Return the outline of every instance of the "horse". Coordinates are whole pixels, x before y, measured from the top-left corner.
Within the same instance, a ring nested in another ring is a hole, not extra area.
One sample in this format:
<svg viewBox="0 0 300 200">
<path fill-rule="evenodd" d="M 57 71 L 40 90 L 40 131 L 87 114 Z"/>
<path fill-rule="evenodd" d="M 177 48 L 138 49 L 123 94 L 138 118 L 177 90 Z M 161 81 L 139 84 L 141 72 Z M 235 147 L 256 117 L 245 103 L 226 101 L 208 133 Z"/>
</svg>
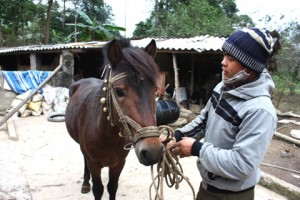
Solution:
<svg viewBox="0 0 300 200">
<path fill-rule="evenodd" d="M 100 200 L 104 192 L 104 188 L 101 178 L 101 168 L 108 167 L 108 179 L 107 189 L 110 200 L 115 200 L 118 186 L 118 181 L 126 160 L 129 150 L 134 148 L 137 157 L 140 163 L 146 166 L 154 165 L 158 162 L 162 155 L 164 147 L 159 138 L 159 130 L 156 124 L 156 107 L 155 96 L 156 86 L 159 69 L 154 60 L 157 51 L 155 40 L 153 40 L 144 48 L 133 47 L 128 39 L 114 39 L 109 42 L 103 47 L 104 65 L 103 73 L 103 78 L 84 78 L 72 84 L 69 89 L 69 94 L 70 98 L 65 113 L 65 119 L 66 127 L 70 135 L 79 145 L 84 158 L 84 179 L 82 185 L 81 192 L 84 193 L 90 192 L 91 188 L 89 181 L 92 176 L 92 190 L 95 200 Z"/>
</svg>

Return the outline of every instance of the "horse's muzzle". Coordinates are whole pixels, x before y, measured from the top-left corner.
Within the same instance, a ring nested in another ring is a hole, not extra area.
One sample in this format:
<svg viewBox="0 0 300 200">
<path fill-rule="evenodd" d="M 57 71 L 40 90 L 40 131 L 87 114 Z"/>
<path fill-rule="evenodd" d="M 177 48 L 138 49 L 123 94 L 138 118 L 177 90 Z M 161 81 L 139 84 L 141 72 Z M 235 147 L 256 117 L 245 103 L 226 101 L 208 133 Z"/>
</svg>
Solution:
<svg viewBox="0 0 300 200">
<path fill-rule="evenodd" d="M 152 138 L 146 138 L 141 140 L 137 142 L 135 147 L 135 151 L 140 163 L 146 166 L 148 166 L 156 164 L 160 159 L 162 155 L 164 149 L 164 145 L 160 142 L 158 138 L 154 137 Z"/>
</svg>

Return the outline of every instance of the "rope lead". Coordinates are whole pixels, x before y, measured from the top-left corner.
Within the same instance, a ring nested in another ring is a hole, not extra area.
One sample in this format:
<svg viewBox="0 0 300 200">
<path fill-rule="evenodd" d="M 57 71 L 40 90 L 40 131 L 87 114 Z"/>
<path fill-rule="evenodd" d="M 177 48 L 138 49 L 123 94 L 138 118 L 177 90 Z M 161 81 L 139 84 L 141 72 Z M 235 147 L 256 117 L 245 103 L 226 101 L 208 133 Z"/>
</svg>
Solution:
<svg viewBox="0 0 300 200">
<path fill-rule="evenodd" d="M 154 174 L 153 165 L 151 166 L 151 170 L 152 182 L 149 189 L 150 200 L 152 200 L 151 191 L 153 186 L 155 190 L 155 200 L 164 200 L 163 189 L 163 179 L 165 179 L 166 185 L 170 188 L 172 188 L 175 184 L 175 189 L 179 189 L 179 184 L 183 179 L 187 182 L 191 189 L 193 193 L 193 199 L 195 200 L 195 192 L 193 187 L 189 180 L 186 176 L 184 176 L 182 167 L 179 161 L 178 157 L 172 154 L 169 148 L 167 148 L 167 144 L 172 140 L 173 140 L 173 132 L 172 128 L 164 125 L 163 126 L 159 126 L 161 135 L 166 135 L 166 140 L 163 142 L 165 149 L 161 158 L 157 165 L 157 174 L 154 178 Z"/>
</svg>

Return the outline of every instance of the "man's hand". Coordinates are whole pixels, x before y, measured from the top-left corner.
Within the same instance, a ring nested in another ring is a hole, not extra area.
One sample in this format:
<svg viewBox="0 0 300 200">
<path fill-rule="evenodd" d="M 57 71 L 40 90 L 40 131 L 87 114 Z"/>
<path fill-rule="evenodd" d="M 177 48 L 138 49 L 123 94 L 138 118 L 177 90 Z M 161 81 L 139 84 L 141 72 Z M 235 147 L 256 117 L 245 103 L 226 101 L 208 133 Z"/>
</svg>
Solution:
<svg viewBox="0 0 300 200">
<path fill-rule="evenodd" d="M 172 155 L 173 154 L 182 157 L 186 157 L 191 156 L 191 151 L 193 143 L 196 141 L 194 138 L 188 137 L 182 137 L 182 140 L 181 140 L 173 145 L 171 148 Z"/>
</svg>

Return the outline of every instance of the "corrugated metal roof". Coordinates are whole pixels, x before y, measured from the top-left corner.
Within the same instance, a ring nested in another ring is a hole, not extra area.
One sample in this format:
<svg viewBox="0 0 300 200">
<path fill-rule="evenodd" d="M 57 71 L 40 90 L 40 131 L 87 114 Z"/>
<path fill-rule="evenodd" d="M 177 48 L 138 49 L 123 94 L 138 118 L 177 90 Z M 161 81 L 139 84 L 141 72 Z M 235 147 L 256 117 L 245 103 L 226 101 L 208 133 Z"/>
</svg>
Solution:
<svg viewBox="0 0 300 200">
<path fill-rule="evenodd" d="M 132 46 L 142 47 L 146 47 L 152 39 L 155 39 L 158 50 L 185 51 L 195 51 L 199 52 L 208 51 L 216 51 L 221 50 L 222 45 L 225 40 L 225 37 L 215 37 L 207 35 L 203 36 L 199 36 L 191 38 L 147 38 L 142 39 L 138 40 L 131 40 Z M 0 54 L 4 54 L 20 52 L 32 52 L 50 50 L 79 49 L 85 49 L 100 48 L 104 46 L 107 42 L 99 41 L 94 41 L 90 42 L 81 42 L 64 44 L 46 45 L 37 45 L 14 47 L 0 48 Z"/>
<path fill-rule="evenodd" d="M 80 49 L 97 48 L 101 48 L 107 42 L 80 42 L 76 43 L 61 44 L 49 45 L 40 45 L 22 46 L 16 47 L 0 48 L 0 54 L 5 54 L 15 52 L 33 52 L 37 51 L 54 50 L 74 49 Z"/>
<path fill-rule="evenodd" d="M 191 38 L 152 38 L 156 40 L 157 48 L 160 50 L 170 50 L 193 51 L 193 50 L 198 52 L 209 51 L 215 51 L 222 50 L 222 46 L 226 38 L 222 37 L 215 37 L 207 35 L 203 36 L 199 36 Z M 132 43 L 135 46 L 141 47 L 145 47 L 151 40 L 151 38 L 144 38 L 146 39 L 137 40 L 133 40 Z"/>
</svg>

